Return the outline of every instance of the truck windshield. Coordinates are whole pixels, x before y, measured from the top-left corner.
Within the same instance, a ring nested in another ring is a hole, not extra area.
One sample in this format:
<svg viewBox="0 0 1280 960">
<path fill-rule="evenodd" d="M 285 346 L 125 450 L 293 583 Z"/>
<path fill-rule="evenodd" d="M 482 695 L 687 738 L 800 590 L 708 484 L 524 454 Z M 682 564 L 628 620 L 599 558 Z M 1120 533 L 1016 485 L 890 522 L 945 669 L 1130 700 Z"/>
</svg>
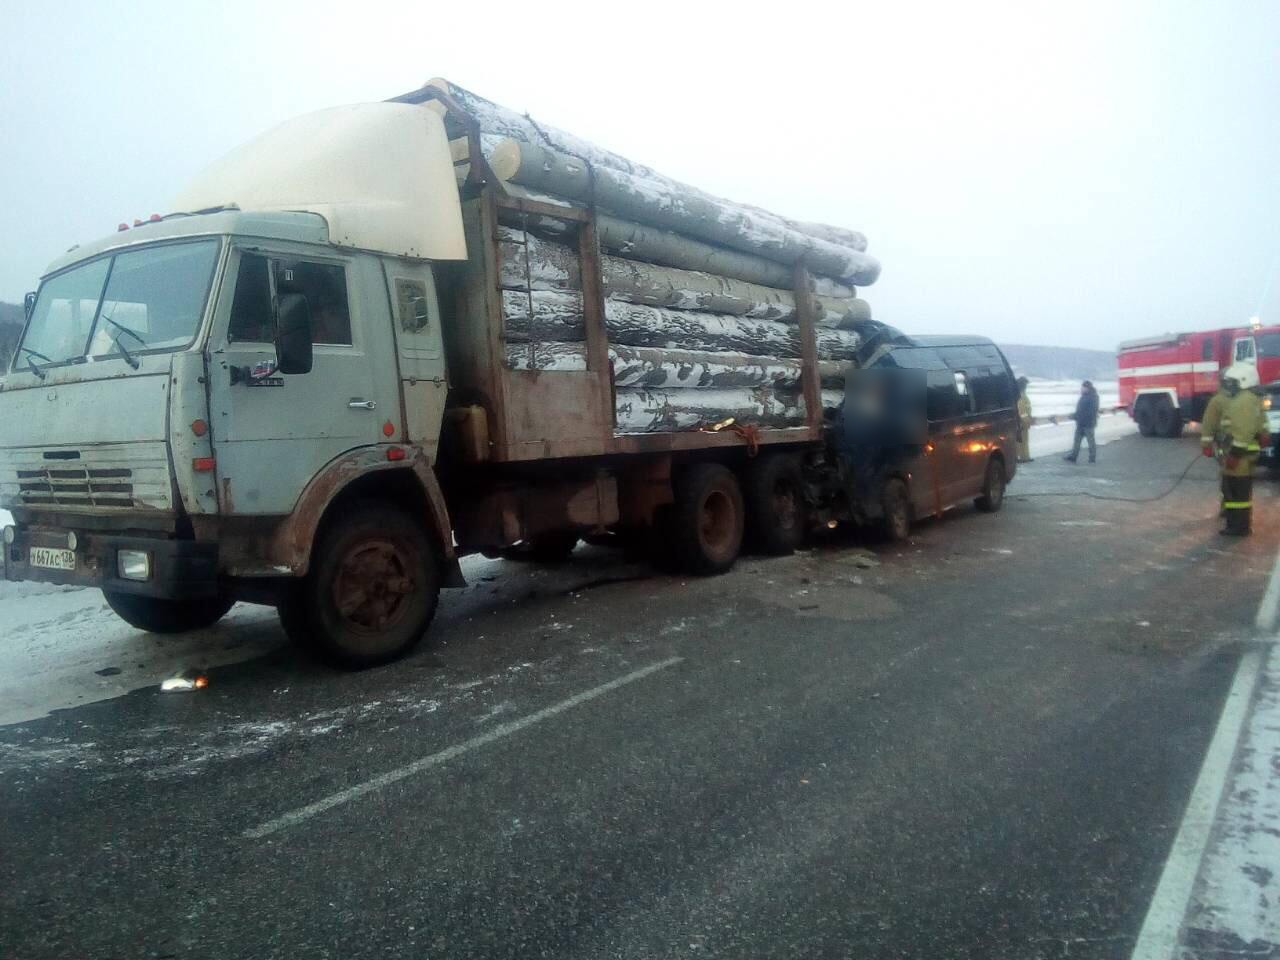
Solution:
<svg viewBox="0 0 1280 960">
<path fill-rule="evenodd" d="M 220 243 L 216 238 L 128 250 L 84 263 L 49 278 L 41 285 L 19 352 L 38 356 L 43 366 L 122 354 L 116 340 L 122 339 L 125 350 L 132 355 L 176 350 L 188 346 L 197 332 L 211 283 Z"/>
<path fill-rule="evenodd" d="M 1280 357 L 1280 331 L 1269 332 L 1256 335 L 1257 348 L 1259 356 L 1274 357 Z"/>
</svg>

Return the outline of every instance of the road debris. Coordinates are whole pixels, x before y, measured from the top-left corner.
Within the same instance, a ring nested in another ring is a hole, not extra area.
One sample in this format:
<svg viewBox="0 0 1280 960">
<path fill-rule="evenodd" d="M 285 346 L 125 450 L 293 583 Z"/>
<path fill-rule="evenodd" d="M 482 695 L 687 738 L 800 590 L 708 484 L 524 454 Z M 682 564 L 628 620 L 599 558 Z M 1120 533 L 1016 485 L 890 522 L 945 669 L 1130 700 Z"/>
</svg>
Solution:
<svg viewBox="0 0 1280 960">
<path fill-rule="evenodd" d="M 161 692 L 186 692 L 206 688 L 210 682 L 207 675 L 201 672 L 193 670 L 188 670 L 176 676 L 168 678 L 161 683 Z"/>
</svg>

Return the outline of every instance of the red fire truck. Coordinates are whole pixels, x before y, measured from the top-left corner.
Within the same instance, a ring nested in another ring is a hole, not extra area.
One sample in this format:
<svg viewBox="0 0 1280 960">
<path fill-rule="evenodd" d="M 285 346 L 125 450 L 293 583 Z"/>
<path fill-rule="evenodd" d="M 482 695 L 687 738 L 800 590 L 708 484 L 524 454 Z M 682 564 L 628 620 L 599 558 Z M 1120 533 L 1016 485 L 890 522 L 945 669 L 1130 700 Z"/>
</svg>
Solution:
<svg viewBox="0 0 1280 960">
<path fill-rule="evenodd" d="M 1265 386 L 1280 380 L 1280 326 L 1242 326 L 1208 331 L 1174 334 L 1122 343 L 1118 349 L 1119 400 L 1136 422 L 1143 436 L 1178 437 L 1185 421 L 1198 421 L 1203 415 L 1206 404 L 1218 387 L 1220 371 L 1235 362 L 1255 363 L 1258 368 L 1260 382 Z"/>
</svg>

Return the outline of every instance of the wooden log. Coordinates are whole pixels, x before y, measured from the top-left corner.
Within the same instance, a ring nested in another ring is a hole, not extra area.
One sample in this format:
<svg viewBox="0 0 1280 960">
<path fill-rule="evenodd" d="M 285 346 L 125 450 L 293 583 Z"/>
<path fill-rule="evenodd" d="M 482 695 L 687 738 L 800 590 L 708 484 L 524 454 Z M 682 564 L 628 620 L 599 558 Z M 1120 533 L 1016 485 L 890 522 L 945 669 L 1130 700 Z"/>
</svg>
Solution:
<svg viewBox="0 0 1280 960">
<path fill-rule="evenodd" d="M 543 146 L 585 160 L 594 166 L 615 170 L 662 184 L 672 192 L 713 200 L 719 199 L 699 189 L 672 179 L 645 165 L 638 163 L 553 126 L 535 122 L 530 118 L 441 78 L 434 78 L 427 83 L 451 95 L 458 104 L 476 119 L 482 130 L 493 138 L 501 137 Z M 801 233 L 864 252 L 867 247 L 866 237 L 860 232 L 823 224 L 791 220 L 757 207 L 741 205 L 758 219 L 782 225 Z M 496 175 L 508 181 L 511 158 L 509 153 L 500 154 L 497 166 L 486 145 L 485 150 Z"/>
<path fill-rule="evenodd" d="M 795 293 L 739 280 L 606 255 L 601 259 L 606 296 L 632 303 L 711 312 L 796 323 Z M 519 229 L 499 226 L 501 240 L 500 285 L 506 289 L 569 290 L 580 289 L 580 268 L 576 251 L 568 245 L 544 239 Z M 866 300 L 813 295 L 818 325 L 850 330 L 871 315 Z"/>
<path fill-rule="evenodd" d="M 740 423 L 774 427 L 798 426 L 804 423 L 803 403 L 797 392 L 757 387 L 741 389 L 701 390 L 635 388 L 621 388 L 615 393 L 616 432 L 620 434 L 660 432 L 691 429 L 732 417 Z"/>
<path fill-rule="evenodd" d="M 794 230 L 781 221 L 768 219 L 742 206 L 697 192 L 678 184 L 666 183 L 608 167 L 589 166 L 582 159 L 531 143 L 520 142 L 502 149 L 519 151 L 519 164 L 511 180 L 539 191 L 603 207 L 620 216 L 788 265 L 804 260 L 812 271 L 855 286 L 873 283 L 880 271 L 879 262 L 864 252 Z"/>
<path fill-rule="evenodd" d="M 776 321 L 646 306 L 609 299 L 605 305 L 605 319 L 610 343 L 628 346 L 673 348 L 719 352 L 739 352 L 754 356 L 799 358 L 800 345 L 797 327 Z M 502 295 L 508 342 L 536 340 L 579 341 L 585 336 L 580 297 L 576 292 L 503 290 Z M 816 331 L 819 359 L 853 360 L 861 339 L 856 332 L 821 327 Z"/>
</svg>

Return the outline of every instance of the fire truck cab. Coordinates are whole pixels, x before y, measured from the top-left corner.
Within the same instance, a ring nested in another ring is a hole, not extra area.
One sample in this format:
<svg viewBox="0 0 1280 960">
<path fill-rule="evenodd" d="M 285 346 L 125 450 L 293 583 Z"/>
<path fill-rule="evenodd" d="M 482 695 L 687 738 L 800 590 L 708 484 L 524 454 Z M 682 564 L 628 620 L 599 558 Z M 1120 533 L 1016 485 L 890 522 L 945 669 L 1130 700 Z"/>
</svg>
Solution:
<svg viewBox="0 0 1280 960">
<path fill-rule="evenodd" d="M 1208 331 L 1172 334 L 1121 343 L 1118 349 L 1119 400 L 1136 422 L 1143 436 L 1180 437 L 1184 422 L 1200 420 L 1210 397 L 1216 392 L 1221 370 L 1239 361 L 1258 365 L 1260 382 L 1265 386 L 1280 381 L 1280 326 L 1242 326 Z"/>
</svg>

